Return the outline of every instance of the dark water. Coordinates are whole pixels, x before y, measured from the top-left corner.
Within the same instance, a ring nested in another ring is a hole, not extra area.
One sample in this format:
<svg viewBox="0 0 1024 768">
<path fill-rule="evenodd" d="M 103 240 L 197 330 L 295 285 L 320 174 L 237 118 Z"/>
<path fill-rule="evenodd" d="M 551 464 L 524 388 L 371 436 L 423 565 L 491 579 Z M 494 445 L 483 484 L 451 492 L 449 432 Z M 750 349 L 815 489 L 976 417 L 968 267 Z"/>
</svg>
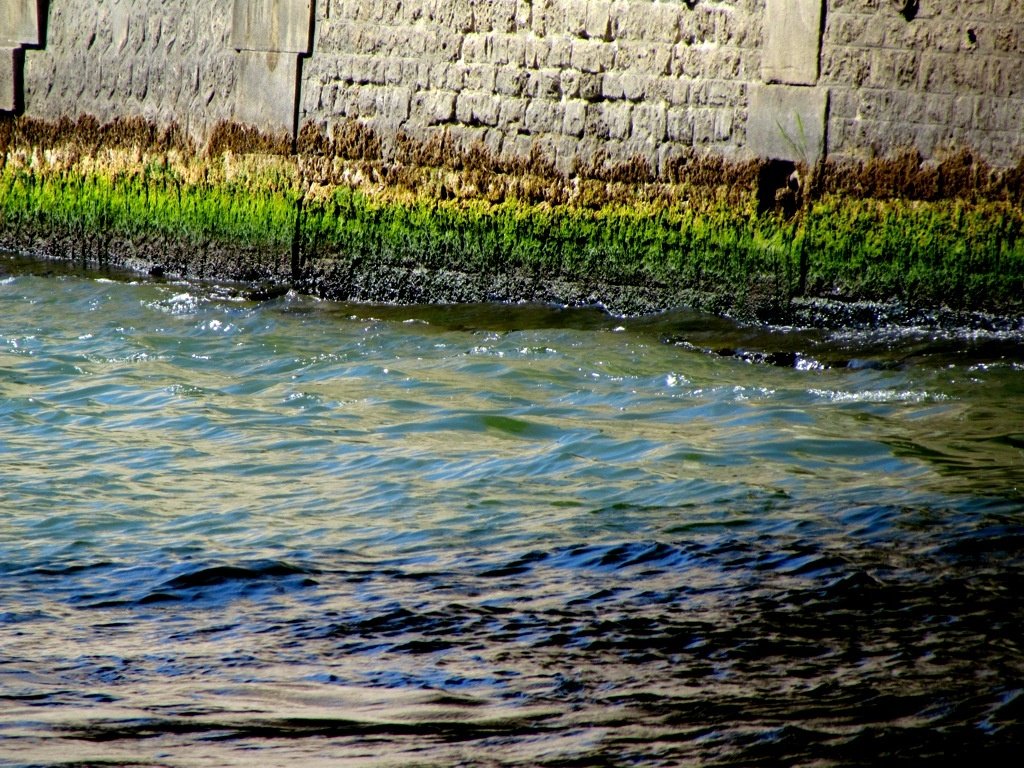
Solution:
<svg viewBox="0 0 1024 768">
<path fill-rule="evenodd" d="M 882 765 L 973 758 L 980 765 L 1014 764 L 1024 737 L 1024 348 L 1014 333 L 886 329 L 869 333 L 769 332 L 683 312 L 634 321 L 593 311 L 499 306 L 398 308 L 331 304 L 291 295 L 256 304 L 225 288 L 104 279 L 2 260 L 0 274 L 0 764 L 13 765 Z"/>
</svg>

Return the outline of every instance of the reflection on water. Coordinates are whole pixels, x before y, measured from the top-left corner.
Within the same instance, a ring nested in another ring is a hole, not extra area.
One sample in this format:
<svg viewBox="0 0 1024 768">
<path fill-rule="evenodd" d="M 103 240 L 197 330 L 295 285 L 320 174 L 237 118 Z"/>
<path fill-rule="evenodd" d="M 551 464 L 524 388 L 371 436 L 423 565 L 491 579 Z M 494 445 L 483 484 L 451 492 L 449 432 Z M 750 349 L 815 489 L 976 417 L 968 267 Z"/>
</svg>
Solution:
<svg viewBox="0 0 1024 768">
<path fill-rule="evenodd" d="M 1024 351 L 1014 333 L 772 331 L 685 312 L 637 320 L 549 307 L 376 307 L 334 304 L 293 296 L 256 304 L 220 287 L 118 281 L 0 265 L 0 691 L 0 761 L 13 764 L 252 765 L 347 765 L 890 764 L 960 756 L 1005 762 L 1024 731 Z"/>
</svg>

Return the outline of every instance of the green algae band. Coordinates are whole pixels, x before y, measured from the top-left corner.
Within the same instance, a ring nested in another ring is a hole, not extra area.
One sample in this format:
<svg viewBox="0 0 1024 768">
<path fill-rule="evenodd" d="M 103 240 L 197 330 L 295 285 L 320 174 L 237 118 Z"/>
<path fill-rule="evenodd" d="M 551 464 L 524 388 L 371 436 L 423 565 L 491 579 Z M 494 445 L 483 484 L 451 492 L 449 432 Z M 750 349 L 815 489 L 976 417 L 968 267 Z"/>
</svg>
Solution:
<svg viewBox="0 0 1024 768">
<path fill-rule="evenodd" d="M 295 225 L 296 209 L 294 196 L 286 193 L 269 194 L 226 185 L 197 186 L 182 183 L 172 178 L 148 178 L 144 175 L 107 177 L 72 173 L 51 174 L 6 169 L 0 180 L 4 234 L 16 231 L 77 230 L 91 236 L 113 235 L 135 237 L 158 236 L 183 238 L 199 242 L 211 240 L 248 246 L 279 246 L 290 242 Z"/>
<path fill-rule="evenodd" d="M 943 200 L 859 199 L 836 191 L 807 202 L 789 217 L 774 211 L 757 214 L 754 189 L 737 203 L 736 195 L 687 195 L 685 184 L 669 195 L 635 201 L 611 200 L 595 205 L 525 201 L 509 197 L 495 202 L 464 196 L 448 200 L 383 185 L 326 185 L 303 193 L 295 156 L 250 162 L 252 171 L 214 174 L 176 171 L 171 163 L 122 164 L 117 171 L 89 170 L 83 161 L 69 167 L 7 162 L 0 176 L 0 247 L 193 276 L 281 282 L 332 298 L 438 302 L 495 298 L 506 300 L 541 299 L 567 303 L 601 303 L 622 312 L 650 311 L 681 304 L 748 317 L 784 321 L 794 297 L 902 302 L 906 306 L 1020 312 L 1024 301 L 1024 212 L 1012 200 Z M 459 285 L 437 280 L 437 274 L 461 274 Z"/>
<path fill-rule="evenodd" d="M 773 214 L 759 216 L 722 205 L 697 212 L 682 205 L 607 206 L 597 210 L 506 202 L 496 205 L 473 202 L 382 202 L 357 191 L 339 188 L 330 200 L 305 207 L 300 225 L 303 253 L 311 265 L 339 259 L 494 273 L 517 271 L 600 284 L 629 284 L 652 288 L 668 302 L 687 298 L 710 309 L 777 316 L 794 297 L 836 297 L 853 300 L 900 301 L 909 305 L 1016 311 L 1024 294 L 1024 220 L 1020 208 L 1007 203 L 976 204 L 826 199 L 810 205 L 790 221 Z"/>
</svg>

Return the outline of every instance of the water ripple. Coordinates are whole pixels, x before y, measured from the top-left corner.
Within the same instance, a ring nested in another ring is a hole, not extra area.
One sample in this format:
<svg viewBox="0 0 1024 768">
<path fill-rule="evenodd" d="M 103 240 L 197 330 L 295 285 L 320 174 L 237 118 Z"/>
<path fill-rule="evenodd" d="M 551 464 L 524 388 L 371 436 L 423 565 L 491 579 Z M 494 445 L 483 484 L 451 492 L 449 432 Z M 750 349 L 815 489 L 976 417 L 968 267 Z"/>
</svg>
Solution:
<svg viewBox="0 0 1024 768">
<path fill-rule="evenodd" d="M 686 311 L 634 320 L 550 307 L 363 307 L 286 296 L 257 304 L 224 287 L 25 274 L 0 278 L 0 625 L 0 731 L 5 761 L 25 764 L 200 765 L 373 765 L 864 764 L 976 759 L 1005 765 L 1020 741 L 1024 684 L 1024 383 L 1020 339 L 1007 332 L 969 337 L 862 331 L 836 335 L 746 327 Z"/>
</svg>

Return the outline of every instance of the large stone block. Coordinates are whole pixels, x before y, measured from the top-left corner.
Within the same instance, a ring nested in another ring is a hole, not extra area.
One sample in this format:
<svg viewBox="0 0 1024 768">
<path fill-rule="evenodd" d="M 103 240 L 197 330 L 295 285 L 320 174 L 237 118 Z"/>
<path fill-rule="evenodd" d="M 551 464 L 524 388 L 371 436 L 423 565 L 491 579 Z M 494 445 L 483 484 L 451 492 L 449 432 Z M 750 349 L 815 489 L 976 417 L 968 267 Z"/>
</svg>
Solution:
<svg viewBox="0 0 1024 768">
<path fill-rule="evenodd" d="M 813 85 L 818 79 L 822 9 L 822 0 L 767 0 L 764 18 L 764 42 L 762 66 L 762 78 L 765 82 L 798 85 Z"/>
<path fill-rule="evenodd" d="M 667 111 L 664 104 L 640 104 L 635 106 L 633 111 L 631 136 L 635 139 L 648 142 L 659 143 L 666 138 L 667 124 Z"/>
<path fill-rule="evenodd" d="M 587 103 L 581 100 L 572 100 L 565 103 L 565 109 L 562 127 L 562 133 L 567 136 L 580 137 L 584 134 L 587 105 Z"/>
<path fill-rule="evenodd" d="M 435 125 L 452 122 L 455 118 L 456 93 L 449 91 L 426 91 L 418 94 L 414 99 L 413 108 L 421 121 L 426 125 Z"/>
<path fill-rule="evenodd" d="M 490 94 L 481 93 L 464 92 L 458 95 L 456 103 L 456 119 L 461 123 L 469 125 L 481 125 L 493 127 L 498 124 L 500 100 Z"/>
<path fill-rule="evenodd" d="M 748 149 L 760 157 L 812 164 L 817 161 L 825 152 L 828 90 L 824 88 L 758 84 L 750 87 L 746 133 Z"/>
<path fill-rule="evenodd" d="M 41 41 L 37 0 L 0 0 L 0 46 L 11 48 L 21 45 L 39 45 Z"/>
<path fill-rule="evenodd" d="M 607 0 L 590 0 L 586 5 L 584 25 L 584 33 L 587 38 L 610 40 L 611 29 L 610 20 L 610 11 L 611 3 Z"/>
<path fill-rule="evenodd" d="M 669 108 L 666 115 L 666 129 L 668 139 L 673 142 L 685 144 L 692 144 L 694 131 L 694 118 L 692 112 L 689 108 Z"/>
<path fill-rule="evenodd" d="M 234 0 L 231 31 L 231 46 L 238 50 L 263 51 L 275 51 L 295 53 L 310 53 L 312 0 Z"/>
<path fill-rule="evenodd" d="M 258 127 L 264 130 L 293 132 L 295 128 L 298 87 L 298 56 L 294 53 L 243 51 L 236 58 L 237 78 L 234 119 Z"/>
<path fill-rule="evenodd" d="M 17 107 L 17 49 L 11 48 L 0 48 L 0 111 L 14 111 Z"/>
<path fill-rule="evenodd" d="M 606 71 L 614 66 L 615 50 L 612 46 L 603 42 L 596 42 L 588 40 L 575 40 L 572 45 L 570 63 L 572 68 L 591 73 L 600 73 Z"/>
</svg>

